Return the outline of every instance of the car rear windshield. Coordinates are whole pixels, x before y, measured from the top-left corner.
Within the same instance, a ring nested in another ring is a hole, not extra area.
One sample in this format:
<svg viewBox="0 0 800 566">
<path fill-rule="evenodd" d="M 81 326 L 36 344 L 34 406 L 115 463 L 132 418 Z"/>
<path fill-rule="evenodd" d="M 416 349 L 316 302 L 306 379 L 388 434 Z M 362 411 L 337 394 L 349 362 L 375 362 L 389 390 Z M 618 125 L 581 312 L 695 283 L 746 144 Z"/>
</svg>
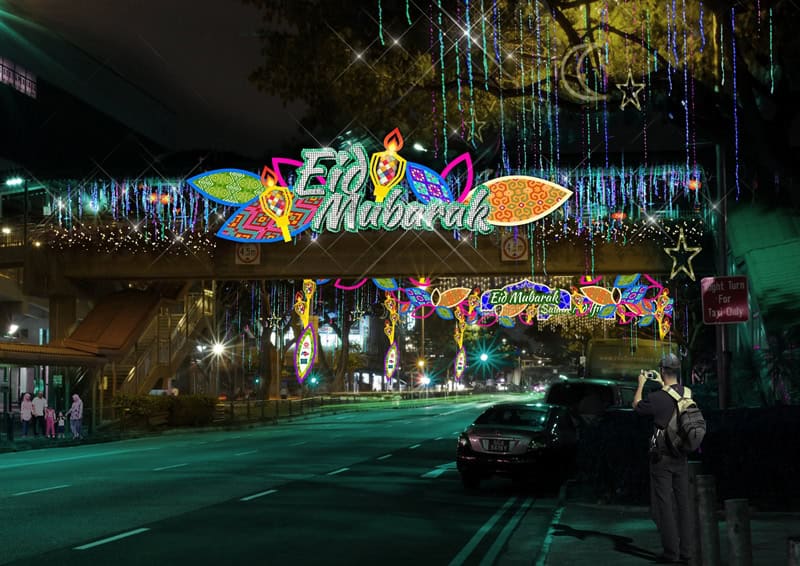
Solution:
<svg viewBox="0 0 800 566">
<path fill-rule="evenodd" d="M 508 407 L 495 407 L 489 409 L 477 418 L 474 424 L 479 425 L 521 426 L 540 430 L 543 429 L 546 423 L 548 413 L 547 409 L 520 408 Z"/>
</svg>

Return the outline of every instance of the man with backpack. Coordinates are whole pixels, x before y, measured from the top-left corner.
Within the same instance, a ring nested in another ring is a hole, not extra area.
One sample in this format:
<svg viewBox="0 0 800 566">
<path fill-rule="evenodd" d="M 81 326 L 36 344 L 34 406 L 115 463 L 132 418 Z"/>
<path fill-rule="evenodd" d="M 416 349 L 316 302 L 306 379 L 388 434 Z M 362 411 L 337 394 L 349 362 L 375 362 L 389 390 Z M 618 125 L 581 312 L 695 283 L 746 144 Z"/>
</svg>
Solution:
<svg viewBox="0 0 800 566">
<path fill-rule="evenodd" d="M 679 426 L 681 418 L 678 399 L 691 399 L 691 391 L 679 383 L 680 371 L 680 359 L 670 352 L 660 362 L 660 378 L 657 372 L 641 372 L 633 402 L 633 407 L 639 415 L 652 415 L 654 422 L 654 430 L 650 447 L 650 478 L 651 512 L 660 534 L 664 553 L 658 558 L 661 563 L 688 563 L 694 542 L 692 519 L 689 503 L 689 491 L 687 453 L 693 443 L 687 442 L 681 446 Z M 649 378 L 663 385 L 662 389 L 651 391 L 643 401 L 642 397 L 644 387 Z M 684 408 L 687 404 L 681 401 L 680 406 Z"/>
</svg>

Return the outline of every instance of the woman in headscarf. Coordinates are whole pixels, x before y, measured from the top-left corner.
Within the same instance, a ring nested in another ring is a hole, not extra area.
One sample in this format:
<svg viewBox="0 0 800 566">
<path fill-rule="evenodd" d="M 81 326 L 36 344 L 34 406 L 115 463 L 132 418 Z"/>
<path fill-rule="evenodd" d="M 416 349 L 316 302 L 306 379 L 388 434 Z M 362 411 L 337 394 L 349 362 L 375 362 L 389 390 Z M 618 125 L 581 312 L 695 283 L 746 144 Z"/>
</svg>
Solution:
<svg viewBox="0 0 800 566">
<path fill-rule="evenodd" d="M 20 419 L 21 417 L 23 435 L 25 438 L 28 434 L 28 428 L 32 420 L 33 410 L 33 406 L 30 393 L 25 393 L 20 406 Z"/>
<path fill-rule="evenodd" d="M 81 427 L 83 411 L 83 402 L 77 394 L 72 394 L 72 404 L 70 408 L 67 412 L 70 420 L 70 425 L 73 438 L 79 438 L 81 435 Z"/>
</svg>

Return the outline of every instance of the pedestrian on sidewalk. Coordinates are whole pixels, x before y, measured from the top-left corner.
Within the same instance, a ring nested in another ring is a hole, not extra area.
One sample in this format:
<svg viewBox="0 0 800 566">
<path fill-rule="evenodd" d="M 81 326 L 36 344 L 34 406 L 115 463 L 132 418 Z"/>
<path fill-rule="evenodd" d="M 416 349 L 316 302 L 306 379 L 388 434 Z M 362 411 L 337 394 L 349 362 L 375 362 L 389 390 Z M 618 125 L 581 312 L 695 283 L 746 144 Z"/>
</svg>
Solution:
<svg viewBox="0 0 800 566">
<path fill-rule="evenodd" d="M 33 411 L 33 417 L 34 421 L 33 425 L 34 431 L 34 435 L 45 434 L 45 410 L 47 406 L 47 401 L 44 397 L 42 391 L 39 391 L 36 396 L 32 401 Z"/>
<path fill-rule="evenodd" d="M 56 428 L 57 438 L 65 438 L 65 424 L 66 418 L 63 412 L 59 410 L 56 420 Z"/>
<path fill-rule="evenodd" d="M 55 422 L 56 414 L 54 408 L 48 406 L 45 410 L 45 435 L 49 438 L 55 438 Z"/>
<path fill-rule="evenodd" d="M 672 388 L 683 397 L 685 387 L 679 383 L 680 375 L 680 360 L 670 352 L 660 362 L 660 372 L 641 372 L 638 379 L 638 387 L 633 399 L 633 407 L 638 414 L 653 416 L 654 424 L 649 453 L 651 513 L 660 534 L 663 550 L 660 561 L 666 563 L 688 563 L 693 544 L 693 528 L 689 502 L 688 464 L 686 455 L 674 453 L 667 445 L 665 430 L 676 408 L 676 403 L 665 389 Z M 648 394 L 646 399 L 642 399 L 644 386 L 648 379 L 655 380 L 664 387 Z"/>
<path fill-rule="evenodd" d="M 31 423 L 33 416 L 33 405 L 31 401 L 31 396 L 29 393 L 25 393 L 22 401 L 20 405 L 20 417 L 22 424 L 22 433 L 23 437 L 27 437 L 28 433 L 28 429 Z"/>
<path fill-rule="evenodd" d="M 72 397 L 73 402 L 67 413 L 69 415 L 71 431 L 73 439 L 81 437 L 81 429 L 83 410 L 83 402 L 77 394 L 73 394 Z"/>
</svg>

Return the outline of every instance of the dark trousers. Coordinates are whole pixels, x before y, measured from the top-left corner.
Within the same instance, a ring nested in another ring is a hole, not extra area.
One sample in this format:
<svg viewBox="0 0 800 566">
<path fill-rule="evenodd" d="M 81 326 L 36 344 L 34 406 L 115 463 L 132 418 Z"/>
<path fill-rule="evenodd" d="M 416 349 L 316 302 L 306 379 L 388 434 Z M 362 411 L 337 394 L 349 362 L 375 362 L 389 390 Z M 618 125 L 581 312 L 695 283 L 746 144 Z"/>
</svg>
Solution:
<svg viewBox="0 0 800 566">
<path fill-rule="evenodd" d="M 660 532 L 664 555 L 671 558 L 690 557 L 693 545 L 693 533 L 692 516 L 689 503 L 688 466 L 686 456 L 676 457 L 669 455 L 662 455 L 658 458 L 651 459 L 650 472 L 651 514 Z"/>
<path fill-rule="evenodd" d="M 38 436 L 40 433 L 43 434 L 45 433 L 45 423 L 44 416 L 34 416 L 34 435 Z"/>
</svg>

